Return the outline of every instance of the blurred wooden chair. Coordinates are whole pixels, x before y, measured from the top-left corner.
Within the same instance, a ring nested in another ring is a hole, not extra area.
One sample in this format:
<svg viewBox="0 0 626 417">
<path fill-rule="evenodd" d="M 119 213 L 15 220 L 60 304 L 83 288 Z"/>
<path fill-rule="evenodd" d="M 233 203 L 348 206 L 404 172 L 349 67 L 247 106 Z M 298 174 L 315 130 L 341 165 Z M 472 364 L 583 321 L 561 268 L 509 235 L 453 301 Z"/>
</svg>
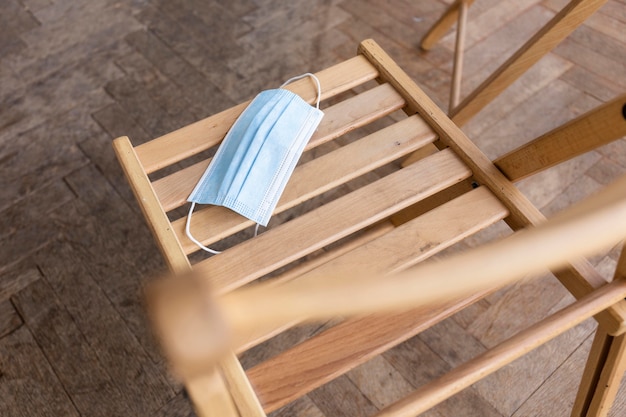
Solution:
<svg viewBox="0 0 626 417">
<path fill-rule="evenodd" d="M 289 182 L 275 212 L 283 222 L 250 240 L 232 236 L 254 225 L 250 221 L 222 207 L 209 206 L 195 212 L 192 223 L 195 237 L 207 246 L 225 239 L 243 241 L 214 256 L 202 257 L 195 253 L 199 248 L 185 236 L 185 215 L 180 210 L 211 158 L 187 166 L 180 162 L 217 146 L 247 103 L 242 104 L 134 148 L 127 136 L 114 140 L 114 148 L 150 227 L 173 274 L 182 276 L 191 271 L 202 277 L 214 296 L 225 296 L 259 279 L 279 288 L 292 282 L 311 283 L 328 276 L 390 274 L 409 268 L 502 219 L 515 230 L 544 223 L 545 218 L 516 188 L 512 182 L 626 134 L 623 96 L 509 154 L 492 163 L 421 90 L 374 41 L 363 41 L 356 57 L 316 73 L 321 83 L 325 116 Z M 476 292 L 423 309 L 350 318 L 262 363 L 244 371 L 235 356 L 300 323 L 305 317 L 280 318 L 238 333 L 216 368 L 206 348 L 223 329 L 218 325 L 206 332 L 207 324 L 197 320 L 205 311 L 189 311 L 189 302 L 170 287 L 169 314 L 161 315 L 159 322 L 167 329 L 166 348 L 175 358 L 175 366 L 201 416 L 264 416 L 409 338 L 476 301 L 498 287 L 493 284 Z M 611 404 L 623 365 L 625 303 L 614 296 L 597 310 L 575 310 L 573 322 L 594 314 L 601 326 L 577 402 L 575 415 L 604 415 L 585 410 L 595 407 L 602 411 Z M 586 260 L 575 260 L 554 274 L 579 299 L 608 284 Z M 317 94 L 309 80 L 300 80 L 286 87 L 312 102 Z M 473 378 L 462 379 L 437 391 L 437 401 L 472 383 Z M 401 167 L 398 160 L 433 143 L 417 162 Z M 416 408 L 382 411 L 380 415 L 413 415 L 433 402 Z M 158 175 L 165 167 L 167 175 Z"/>
</svg>

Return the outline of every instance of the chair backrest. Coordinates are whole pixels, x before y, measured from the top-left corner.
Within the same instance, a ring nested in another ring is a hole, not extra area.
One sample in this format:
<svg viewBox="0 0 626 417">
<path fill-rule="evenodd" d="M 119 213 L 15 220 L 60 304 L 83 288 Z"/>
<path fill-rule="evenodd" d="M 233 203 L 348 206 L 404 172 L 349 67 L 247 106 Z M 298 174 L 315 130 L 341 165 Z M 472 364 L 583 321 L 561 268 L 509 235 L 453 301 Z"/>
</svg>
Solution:
<svg viewBox="0 0 626 417">
<path fill-rule="evenodd" d="M 247 103 L 242 104 L 134 148 L 126 136 L 115 140 L 114 147 L 143 212 L 168 265 L 174 274 L 184 274 L 192 270 L 204 277 L 213 294 L 223 295 L 259 279 L 271 277 L 273 285 L 295 280 L 312 280 L 333 274 L 387 274 L 405 270 L 503 219 L 515 230 L 544 222 L 545 218 L 512 183 L 409 78 L 374 41 L 363 41 L 356 57 L 315 74 L 321 82 L 324 117 L 280 199 L 271 229 L 250 240 L 252 222 L 222 207 L 210 206 L 196 211 L 191 222 L 195 237 L 205 245 L 229 248 L 217 256 L 204 255 L 184 234 L 186 198 L 210 162 L 210 156 Z M 232 351 L 220 361 L 219 368 L 227 381 L 232 401 L 219 395 L 208 401 L 205 388 L 220 393 L 225 389 L 217 372 L 208 379 L 194 372 L 195 361 L 179 367 L 198 410 L 257 416 L 277 409 L 447 317 L 495 289 L 489 288 L 430 308 L 390 314 L 347 319 L 320 334 L 244 371 Z M 607 283 L 585 260 L 571 263 L 556 275 L 578 299 Z M 235 339 L 231 348 L 237 353 L 243 352 L 300 323 L 303 317 L 261 325 Z M 624 305 L 619 303 L 595 316 L 607 328 L 617 333 L 624 330 Z M 303 79 L 286 87 L 313 103 L 317 93 L 311 81 Z M 402 166 L 401 159 L 416 151 L 422 152 L 418 161 Z"/>
</svg>

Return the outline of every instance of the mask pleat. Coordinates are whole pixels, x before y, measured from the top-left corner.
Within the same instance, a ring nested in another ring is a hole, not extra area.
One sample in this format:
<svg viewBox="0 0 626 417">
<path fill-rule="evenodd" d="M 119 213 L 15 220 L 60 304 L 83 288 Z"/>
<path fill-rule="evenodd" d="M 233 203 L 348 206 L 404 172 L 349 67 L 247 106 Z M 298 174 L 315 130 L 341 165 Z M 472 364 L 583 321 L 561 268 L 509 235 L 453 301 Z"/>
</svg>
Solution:
<svg viewBox="0 0 626 417">
<path fill-rule="evenodd" d="M 229 208 L 261 225 L 266 226 L 282 192 L 305 146 L 323 117 L 323 111 L 311 106 L 295 94 L 287 90 L 281 88 L 261 92 L 241 114 L 229 131 L 208 168 L 192 192 L 188 200 L 195 203 L 221 205 Z M 187 235 L 203 249 L 216 253 L 193 238 L 187 225 Z"/>
</svg>

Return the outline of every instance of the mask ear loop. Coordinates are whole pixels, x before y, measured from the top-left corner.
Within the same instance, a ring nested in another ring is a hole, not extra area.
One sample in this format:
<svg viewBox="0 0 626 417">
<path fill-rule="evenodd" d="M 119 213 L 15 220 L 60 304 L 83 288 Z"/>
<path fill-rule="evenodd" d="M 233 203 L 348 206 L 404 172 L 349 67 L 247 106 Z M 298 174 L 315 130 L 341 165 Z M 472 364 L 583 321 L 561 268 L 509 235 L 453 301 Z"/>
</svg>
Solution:
<svg viewBox="0 0 626 417">
<path fill-rule="evenodd" d="M 192 235 L 190 231 L 190 226 L 192 213 L 195 207 L 196 202 L 192 202 L 187 218 L 185 226 L 185 232 L 188 238 L 199 247 L 204 250 L 210 253 L 215 254 L 219 254 L 223 252 L 221 251 L 214 250 L 204 245 L 194 237 Z M 255 227 L 254 233 L 254 237 L 258 236 L 258 230 L 260 225 L 257 223 Z"/>
<path fill-rule="evenodd" d="M 321 98 L 321 84 L 318 78 L 314 74 L 310 73 L 304 73 L 304 74 L 290 78 L 279 87 L 282 88 L 288 84 L 299 79 L 301 79 L 307 77 L 311 77 L 314 81 L 316 85 L 317 89 L 317 91 L 316 108 L 319 109 Z"/>
<path fill-rule="evenodd" d="M 190 226 L 192 213 L 195 207 L 196 202 L 192 202 L 191 205 L 188 216 L 186 221 L 185 232 L 188 238 L 199 247 L 204 250 L 210 253 L 215 254 L 220 254 L 221 252 L 222 251 L 217 251 L 209 248 L 205 246 L 199 241 L 193 237 L 190 231 Z"/>
</svg>

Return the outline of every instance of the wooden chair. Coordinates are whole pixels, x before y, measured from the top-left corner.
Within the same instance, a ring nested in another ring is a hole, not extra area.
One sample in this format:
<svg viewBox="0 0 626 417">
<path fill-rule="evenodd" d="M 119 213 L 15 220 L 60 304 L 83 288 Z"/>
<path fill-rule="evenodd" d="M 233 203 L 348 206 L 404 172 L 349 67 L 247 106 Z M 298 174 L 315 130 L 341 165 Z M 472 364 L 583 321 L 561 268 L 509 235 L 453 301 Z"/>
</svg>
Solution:
<svg viewBox="0 0 626 417">
<path fill-rule="evenodd" d="M 226 297 L 234 291 L 260 279 L 278 288 L 294 282 L 308 285 L 329 276 L 390 274 L 410 268 L 482 229 L 503 219 L 515 230 L 544 223 L 545 218 L 516 188 L 512 182 L 626 134 L 623 112 L 626 95 L 550 133 L 492 163 L 420 89 L 374 41 L 363 41 L 356 57 L 316 73 L 321 83 L 325 116 L 289 182 L 274 214 L 280 223 L 253 239 L 230 237 L 251 227 L 251 222 L 222 207 L 207 207 L 195 212 L 192 223 L 195 237 L 207 245 L 226 239 L 243 241 L 214 256 L 202 258 L 184 233 L 185 218 L 177 214 L 211 158 L 187 166 L 178 163 L 217 146 L 246 104 L 245 103 L 133 148 L 127 136 L 116 139 L 113 145 L 143 212 L 173 274 L 182 276 L 193 270 L 209 286 L 213 297 Z M 308 314 L 275 318 L 234 334 L 228 351 L 219 356 L 219 365 L 204 347 L 213 345 L 215 335 L 225 331 L 219 323 L 198 320 L 206 307 L 201 303 L 199 313 L 175 287 L 167 287 L 167 313 L 158 320 L 166 331 L 166 350 L 176 358 L 176 368 L 201 416 L 264 416 L 468 306 L 499 286 L 493 283 L 478 290 L 434 306 L 409 311 L 352 317 L 270 359 L 245 371 L 235 356 L 302 322 Z M 605 410 L 611 403 L 624 365 L 623 344 L 626 313 L 622 286 L 593 310 L 586 307 L 589 297 L 605 292 L 606 282 L 585 260 L 575 260 L 554 274 L 586 308 L 577 303 L 568 325 L 594 314 L 601 326 L 579 395 L 575 415 L 604 415 L 587 409 Z M 287 87 L 312 103 L 317 92 L 309 80 L 300 80 Z M 434 403 L 431 398 L 420 406 L 382 411 L 380 415 L 415 415 Z M 477 375 L 437 390 L 436 401 L 472 383 Z M 422 154 L 420 160 L 401 168 L 397 161 L 431 143 L 437 144 Z M 505 350 L 506 360 L 486 360 L 491 368 L 513 361 L 509 353 L 517 348 L 514 339 Z M 167 176 L 158 176 L 159 171 L 167 167 Z M 596 127 L 599 135 L 586 135 Z"/>
<path fill-rule="evenodd" d="M 450 100 L 448 114 L 457 125 L 462 126 L 468 121 L 563 40 L 604 4 L 608 0 L 572 0 L 531 38 L 481 84 L 461 101 L 460 97 L 467 13 L 474 0 L 455 0 L 422 39 L 420 45 L 423 50 L 430 50 L 452 26 L 457 22 L 457 30 L 454 55 Z"/>
</svg>

